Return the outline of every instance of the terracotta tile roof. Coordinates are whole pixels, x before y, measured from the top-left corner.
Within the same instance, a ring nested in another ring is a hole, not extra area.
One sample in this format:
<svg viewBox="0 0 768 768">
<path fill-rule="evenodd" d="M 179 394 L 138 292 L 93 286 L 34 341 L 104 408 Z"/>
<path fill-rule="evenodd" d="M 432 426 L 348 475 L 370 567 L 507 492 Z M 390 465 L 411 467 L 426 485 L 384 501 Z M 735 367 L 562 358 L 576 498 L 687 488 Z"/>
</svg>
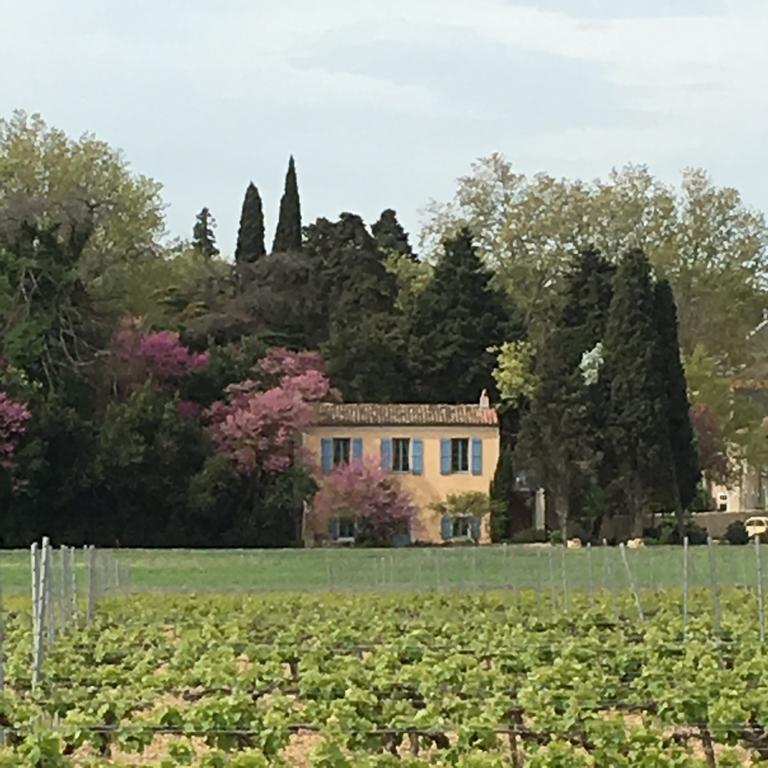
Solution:
<svg viewBox="0 0 768 768">
<path fill-rule="evenodd" d="M 459 425 L 476 426 L 496 426 L 498 422 L 497 414 L 493 408 L 482 408 L 478 405 L 470 404 L 451 405 L 443 404 L 421 404 L 323 403 L 318 406 L 318 426 L 338 425 L 353 426 L 400 425 L 437 426 Z"/>
</svg>

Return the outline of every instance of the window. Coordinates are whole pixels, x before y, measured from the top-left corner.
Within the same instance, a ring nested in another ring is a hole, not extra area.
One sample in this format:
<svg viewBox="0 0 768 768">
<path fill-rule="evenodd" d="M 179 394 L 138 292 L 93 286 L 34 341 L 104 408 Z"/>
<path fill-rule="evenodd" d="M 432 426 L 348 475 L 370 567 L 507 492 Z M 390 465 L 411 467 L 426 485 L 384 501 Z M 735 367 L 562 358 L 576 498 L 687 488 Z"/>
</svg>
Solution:
<svg viewBox="0 0 768 768">
<path fill-rule="evenodd" d="M 410 439 L 406 438 L 394 438 L 392 442 L 393 446 L 393 462 L 392 467 L 395 472 L 410 472 Z"/>
<path fill-rule="evenodd" d="M 352 517 L 339 517 L 338 535 L 339 539 L 355 539 L 356 531 L 355 519 Z"/>
<path fill-rule="evenodd" d="M 471 534 L 471 526 L 469 517 L 454 517 L 452 521 L 453 530 L 452 533 L 452 538 L 468 538 Z"/>
<path fill-rule="evenodd" d="M 466 438 L 455 438 L 451 440 L 451 472 L 467 472 L 469 468 L 468 460 L 469 446 L 469 440 Z"/>
<path fill-rule="evenodd" d="M 333 465 L 336 466 L 340 464 L 348 464 L 350 460 L 351 439 L 347 438 L 333 438 Z"/>
</svg>

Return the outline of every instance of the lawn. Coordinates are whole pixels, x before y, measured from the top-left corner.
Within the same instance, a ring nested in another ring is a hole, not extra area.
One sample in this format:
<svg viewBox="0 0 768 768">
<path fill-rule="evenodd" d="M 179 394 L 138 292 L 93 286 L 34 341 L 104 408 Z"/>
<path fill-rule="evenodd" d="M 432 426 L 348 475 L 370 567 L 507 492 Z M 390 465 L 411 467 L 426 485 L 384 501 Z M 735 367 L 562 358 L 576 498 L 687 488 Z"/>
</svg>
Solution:
<svg viewBox="0 0 768 768">
<path fill-rule="evenodd" d="M 132 587 L 139 590 L 220 591 L 287 591 L 445 589 L 533 588 L 545 591 L 588 590 L 606 587 L 625 589 L 629 586 L 628 573 L 617 547 L 572 550 L 538 546 L 499 546 L 483 547 L 417 548 L 403 549 L 225 550 L 115 550 L 120 563 L 129 566 Z M 682 587 L 683 548 L 659 546 L 625 551 L 630 570 L 637 588 Z M 719 584 L 756 586 L 756 555 L 754 546 L 713 545 L 716 578 Z M 15 550 L 0 552 L 0 584 L 6 593 L 27 593 L 30 587 L 29 552 Z M 689 585 L 710 586 L 711 574 L 707 547 L 701 546 L 689 549 Z M 84 589 L 85 575 L 82 552 L 78 552 L 78 580 Z M 768 570 L 768 546 L 761 547 L 762 571 Z"/>
</svg>

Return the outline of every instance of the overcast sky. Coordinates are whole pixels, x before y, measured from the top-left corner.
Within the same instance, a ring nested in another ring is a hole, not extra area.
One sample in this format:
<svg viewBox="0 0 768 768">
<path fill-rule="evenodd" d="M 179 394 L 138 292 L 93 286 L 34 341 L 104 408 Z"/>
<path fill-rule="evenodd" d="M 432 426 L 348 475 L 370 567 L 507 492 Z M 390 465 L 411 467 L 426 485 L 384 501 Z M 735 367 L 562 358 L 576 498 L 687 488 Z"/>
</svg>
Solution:
<svg viewBox="0 0 768 768">
<path fill-rule="evenodd" d="M 394 207 L 415 238 L 422 208 L 431 198 L 447 200 L 474 158 L 500 150 L 521 171 L 594 178 L 628 162 L 645 163 L 660 177 L 673 181 L 686 165 L 704 166 L 719 184 L 738 186 L 748 203 L 768 211 L 766 119 L 768 115 L 768 2 L 761 0 L 288 0 L 0 0 L 0 108 L 5 117 L 16 107 L 37 113 L 74 136 L 88 130 L 123 150 L 135 170 L 163 182 L 170 234 L 189 236 L 196 211 L 208 204 L 218 221 L 218 240 L 224 252 L 232 252 L 244 187 L 252 179 L 262 192 L 270 245 L 288 154 L 296 157 L 305 222 L 351 209 L 371 222 L 384 207 Z"/>
</svg>

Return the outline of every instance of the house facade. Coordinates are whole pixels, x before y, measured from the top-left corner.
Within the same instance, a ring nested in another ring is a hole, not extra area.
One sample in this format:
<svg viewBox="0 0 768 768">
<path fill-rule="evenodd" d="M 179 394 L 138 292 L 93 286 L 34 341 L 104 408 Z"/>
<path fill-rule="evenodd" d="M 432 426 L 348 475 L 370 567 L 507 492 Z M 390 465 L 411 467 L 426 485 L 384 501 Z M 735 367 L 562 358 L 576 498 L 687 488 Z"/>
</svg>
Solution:
<svg viewBox="0 0 768 768">
<path fill-rule="evenodd" d="M 408 531 L 398 543 L 448 543 L 472 538 L 482 543 L 490 542 L 490 520 L 461 517 L 451 519 L 430 508 L 432 504 L 445 500 L 448 495 L 476 491 L 488 493 L 498 460 L 500 439 L 497 414 L 483 397 L 478 405 L 383 404 L 320 404 L 315 425 L 303 435 L 302 444 L 318 468 L 318 483 L 340 463 L 356 460 L 375 462 L 394 477 L 411 496 L 418 509 Z M 354 538 L 355 520 L 344 513 L 325 520 L 309 513 L 304 526 L 305 544 L 309 546 L 350 541 Z"/>
</svg>

